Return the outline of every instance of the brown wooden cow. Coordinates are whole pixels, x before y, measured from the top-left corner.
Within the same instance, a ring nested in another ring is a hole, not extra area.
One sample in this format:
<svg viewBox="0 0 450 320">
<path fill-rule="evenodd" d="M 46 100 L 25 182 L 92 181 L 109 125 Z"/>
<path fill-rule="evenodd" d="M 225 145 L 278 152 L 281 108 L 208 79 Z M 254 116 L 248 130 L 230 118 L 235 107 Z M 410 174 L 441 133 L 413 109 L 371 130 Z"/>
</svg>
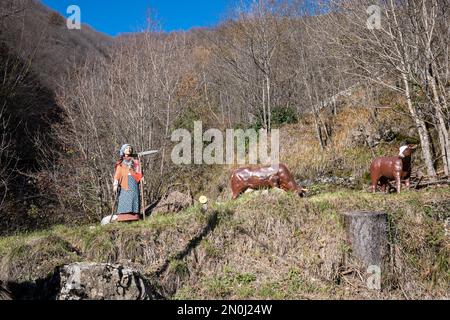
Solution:
<svg viewBox="0 0 450 320">
<path fill-rule="evenodd" d="M 380 181 L 382 191 L 384 192 L 388 184 L 389 180 L 396 180 L 396 185 L 397 193 L 400 193 L 401 180 L 404 180 L 407 188 L 411 187 L 410 186 L 411 164 L 411 154 L 418 146 L 410 144 L 400 147 L 398 156 L 392 157 L 382 157 L 374 159 L 370 167 L 371 183 L 371 188 L 372 192 L 376 192 L 378 181 Z"/>
<path fill-rule="evenodd" d="M 278 166 L 274 165 L 270 166 L 251 166 L 234 169 L 231 175 L 231 180 L 232 198 L 235 199 L 243 192 L 248 189 L 258 189 L 266 187 L 278 187 L 286 191 L 293 191 L 297 192 L 299 196 L 303 196 L 307 190 L 299 186 L 295 181 L 285 164 L 279 164 Z"/>
</svg>

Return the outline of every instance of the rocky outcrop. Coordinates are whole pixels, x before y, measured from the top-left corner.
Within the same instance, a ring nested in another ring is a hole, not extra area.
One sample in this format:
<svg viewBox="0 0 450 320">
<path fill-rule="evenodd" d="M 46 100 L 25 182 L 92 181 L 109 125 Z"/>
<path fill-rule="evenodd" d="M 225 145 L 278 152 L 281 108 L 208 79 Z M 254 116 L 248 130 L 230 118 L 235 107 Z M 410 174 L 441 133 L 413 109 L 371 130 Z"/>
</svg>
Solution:
<svg viewBox="0 0 450 320">
<path fill-rule="evenodd" d="M 401 128 L 389 127 L 385 127 L 380 124 L 379 127 L 360 127 L 352 129 L 350 133 L 350 141 L 355 145 L 364 145 L 373 148 L 380 144 L 382 141 L 389 142 L 395 140 L 401 131 Z"/>
<path fill-rule="evenodd" d="M 153 210 L 152 213 L 157 213 L 178 212 L 185 209 L 193 204 L 193 200 L 192 196 L 178 191 L 173 191 L 160 201 Z"/>
<path fill-rule="evenodd" d="M 85 262 L 81 263 L 75 263 L 63 266 L 56 269 L 54 274 L 46 285 L 52 292 L 50 299 L 63 300 L 153 300 L 162 298 L 153 286 L 137 271 L 131 268 L 120 265 L 114 265 L 103 263 L 92 263 Z"/>
</svg>

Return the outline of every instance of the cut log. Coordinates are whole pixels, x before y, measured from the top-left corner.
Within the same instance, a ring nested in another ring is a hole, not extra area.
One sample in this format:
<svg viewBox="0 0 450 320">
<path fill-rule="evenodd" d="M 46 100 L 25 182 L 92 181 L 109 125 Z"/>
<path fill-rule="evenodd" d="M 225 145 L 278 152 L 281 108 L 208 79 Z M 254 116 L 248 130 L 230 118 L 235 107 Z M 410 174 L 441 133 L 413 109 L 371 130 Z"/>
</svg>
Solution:
<svg viewBox="0 0 450 320">
<path fill-rule="evenodd" d="M 357 212 L 348 212 L 344 213 L 344 223 L 346 231 L 347 239 L 351 249 L 351 256 L 355 258 L 366 267 L 373 266 L 377 266 L 381 269 L 384 269 L 383 266 L 389 255 L 389 251 L 387 227 L 387 214 L 382 212 L 355 211 Z"/>
</svg>

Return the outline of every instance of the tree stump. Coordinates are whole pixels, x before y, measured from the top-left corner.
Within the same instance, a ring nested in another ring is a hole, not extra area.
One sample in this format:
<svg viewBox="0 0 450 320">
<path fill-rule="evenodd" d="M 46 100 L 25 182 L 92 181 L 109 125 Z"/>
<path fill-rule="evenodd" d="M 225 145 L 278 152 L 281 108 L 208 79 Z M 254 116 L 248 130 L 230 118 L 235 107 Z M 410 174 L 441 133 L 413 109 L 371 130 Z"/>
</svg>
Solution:
<svg viewBox="0 0 450 320">
<path fill-rule="evenodd" d="M 344 213 L 344 223 L 347 239 L 352 250 L 352 256 L 359 260 L 366 268 L 370 266 L 378 266 L 381 270 L 388 259 L 389 251 L 387 225 L 387 214 L 383 212 L 356 211 L 357 212 L 348 212 Z"/>
</svg>

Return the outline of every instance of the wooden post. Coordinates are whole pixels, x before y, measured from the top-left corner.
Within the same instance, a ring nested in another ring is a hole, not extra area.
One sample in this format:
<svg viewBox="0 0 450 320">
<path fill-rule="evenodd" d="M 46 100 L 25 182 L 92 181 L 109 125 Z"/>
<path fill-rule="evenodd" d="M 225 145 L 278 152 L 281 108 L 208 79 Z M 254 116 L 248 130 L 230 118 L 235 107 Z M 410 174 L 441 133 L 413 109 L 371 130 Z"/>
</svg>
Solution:
<svg viewBox="0 0 450 320">
<path fill-rule="evenodd" d="M 387 214 L 383 212 L 356 211 L 354 212 L 348 212 L 344 213 L 344 223 L 346 231 L 347 239 L 352 250 L 352 256 L 356 258 L 366 267 L 373 266 L 377 266 L 382 269 L 389 255 L 389 251 L 387 225 Z"/>
<path fill-rule="evenodd" d="M 137 153 L 139 163 L 141 170 L 142 178 L 139 185 L 141 198 L 140 205 L 141 206 L 140 210 L 143 217 L 143 220 L 145 220 L 145 208 L 144 189 L 144 184 L 145 182 L 143 165 L 142 158 L 144 156 L 153 154 L 158 152 L 158 150 L 148 150 L 150 151 L 145 151 Z"/>
<path fill-rule="evenodd" d="M 142 159 L 138 154 L 138 159 L 141 170 L 142 177 L 140 183 L 139 182 L 140 192 L 140 210 L 143 217 L 143 220 L 145 220 L 145 209 L 144 194 L 144 190 L 143 185 L 145 178 L 144 180 L 144 175 Z"/>
</svg>

